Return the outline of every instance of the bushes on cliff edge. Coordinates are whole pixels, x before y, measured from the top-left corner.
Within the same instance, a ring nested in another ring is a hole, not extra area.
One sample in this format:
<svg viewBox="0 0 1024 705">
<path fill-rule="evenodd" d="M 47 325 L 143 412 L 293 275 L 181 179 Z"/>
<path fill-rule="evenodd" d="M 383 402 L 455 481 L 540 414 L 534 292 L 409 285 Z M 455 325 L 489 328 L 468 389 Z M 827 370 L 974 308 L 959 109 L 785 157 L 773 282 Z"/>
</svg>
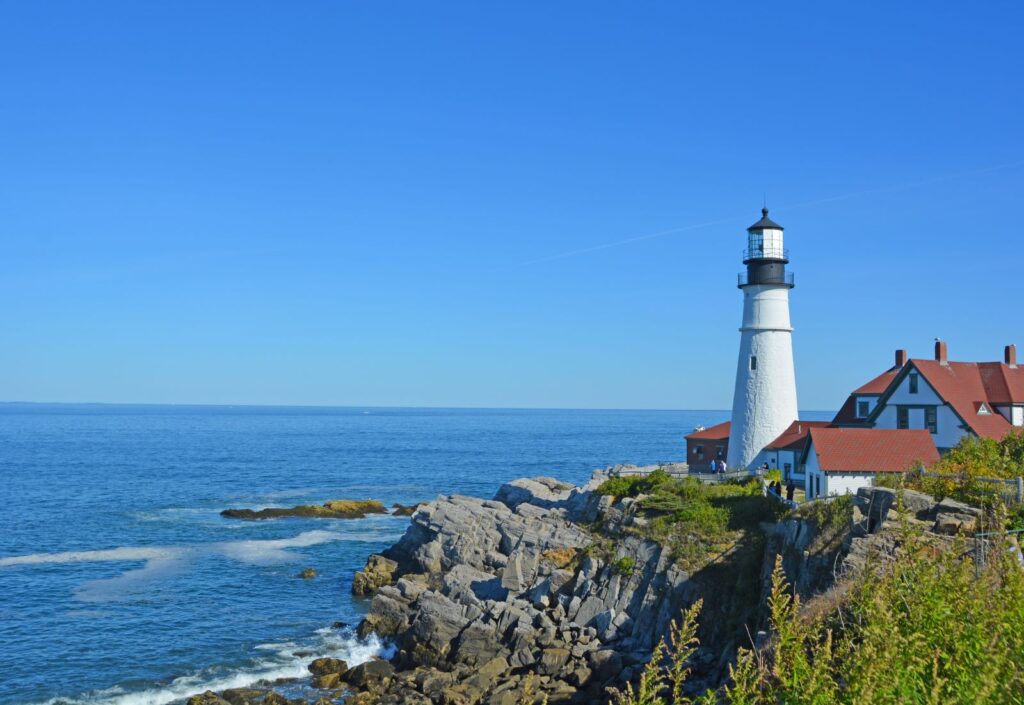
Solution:
<svg viewBox="0 0 1024 705">
<path fill-rule="evenodd" d="M 933 477 L 923 476 L 916 470 L 908 472 L 905 476 L 879 478 L 878 484 L 889 486 L 897 485 L 901 481 L 909 488 L 921 491 L 939 498 L 949 497 L 980 506 L 994 505 L 1000 491 L 1008 489 L 995 484 L 979 481 L 980 477 L 1009 479 L 1024 476 L 1024 431 L 1011 431 L 1001 441 L 967 435 L 937 463 L 929 471 L 946 477 Z"/>
<path fill-rule="evenodd" d="M 622 705 L 678 705 L 695 701 L 703 705 L 830 705 L 834 703 L 893 705 L 908 703 L 1011 705 L 1024 703 L 1024 575 L 1015 552 L 995 550 L 988 564 L 979 568 L 963 557 L 962 545 L 937 556 L 923 541 L 907 532 L 904 555 L 886 574 L 866 569 L 851 587 L 847 601 L 830 613 L 810 621 L 801 615 L 799 599 L 792 595 L 777 561 L 768 606 L 772 636 L 768 646 L 757 652 L 741 649 L 728 684 L 693 701 L 684 698 L 680 686 L 668 677 L 668 667 L 683 668 L 688 652 L 661 647 L 645 672 L 638 691 L 631 690 L 617 700 Z"/>
<path fill-rule="evenodd" d="M 612 477 L 602 483 L 596 490 L 597 494 L 616 497 L 616 498 L 633 497 L 652 492 L 659 487 L 673 482 L 672 478 L 664 469 L 659 468 L 647 475 L 625 476 Z"/>
</svg>

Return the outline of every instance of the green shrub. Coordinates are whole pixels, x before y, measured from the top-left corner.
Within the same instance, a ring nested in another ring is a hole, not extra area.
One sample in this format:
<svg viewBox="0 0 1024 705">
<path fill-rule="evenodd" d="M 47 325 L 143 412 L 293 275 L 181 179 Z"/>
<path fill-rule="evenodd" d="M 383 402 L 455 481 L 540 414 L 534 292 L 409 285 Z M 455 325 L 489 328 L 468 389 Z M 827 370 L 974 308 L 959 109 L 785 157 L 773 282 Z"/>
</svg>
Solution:
<svg viewBox="0 0 1024 705">
<path fill-rule="evenodd" d="M 630 556 L 625 556 L 620 558 L 611 565 L 612 571 L 617 574 L 625 576 L 632 576 L 635 572 L 636 568 L 635 559 Z"/>
<path fill-rule="evenodd" d="M 647 494 L 661 486 L 672 483 L 672 477 L 660 467 L 653 472 L 645 476 L 623 476 L 610 478 L 601 484 L 596 490 L 598 494 L 621 498 L 626 497 L 635 497 L 641 494 Z"/>
</svg>

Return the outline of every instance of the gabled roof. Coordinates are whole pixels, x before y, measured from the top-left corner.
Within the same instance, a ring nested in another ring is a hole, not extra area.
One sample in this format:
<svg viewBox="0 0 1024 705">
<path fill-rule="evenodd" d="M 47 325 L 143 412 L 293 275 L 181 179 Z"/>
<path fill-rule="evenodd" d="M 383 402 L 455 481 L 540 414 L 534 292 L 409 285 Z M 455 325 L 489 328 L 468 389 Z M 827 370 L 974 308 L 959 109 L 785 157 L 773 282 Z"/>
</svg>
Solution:
<svg viewBox="0 0 1024 705">
<path fill-rule="evenodd" d="M 977 363 L 981 378 L 987 392 L 989 404 L 1000 405 L 1019 403 L 1024 403 L 1024 367 L 1017 366 L 1011 367 L 1005 363 L 995 362 Z"/>
<path fill-rule="evenodd" d="M 702 430 L 694 432 L 685 436 L 686 440 L 728 440 L 731 427 L 731 422 L 727 421 Z"/>
<path fill-rule="evenodd" d="M 914 359 L 909 362 L 917 368 L 928 383 L 943 400 L 948 403 L 969 428 L 980 436 L 1001 439 L 1013 428 L 1008 420 L 999 413 L 978 414 L 979 402 L 987 402 L 991 406 L 997 403 L 1007 403 L 1013 396 L 1006 382 L 1007 373 L 1012 373 L 1011 378 L 1015 385 L 1018 379 L 1017 373 L 1023 373 L 1020 368 L 1014 369 L 1002 363 L 948 362 L 944 364 L 934 360 Z M 990 397 L 990 392 L 1007 401 L 998 402 Z M 1024 375 L 1019 382 L 1024 385 Z M 1024 403 L 1024 393 L 1019 398 Z"/>
<path fill-rule="evenodd" d="M 879 395 L 883 393 L 902 368 L 903 367 L 893 367 L 879 375 L 867 383 L 856 389 L 851 393 L 854 395 Z"/>
<path fill-rule="evenodd" d="M 891 429 L 814 427 L 810 429 L 810 442 L 806 453 L 816 452 L 819 467 L 825 472 L 871 473 L 880 472 L 903 472 L 910 469 L 919 462 L 929 465 L 939 460 L 939 454 L 929 432 L 923 429 L 909 430 L 895 430 Z"/>
<path fill-rule="evenodd" d="M 766 446 L 765 449 L 778 450 L 795 450 L 802 449 L 811 428 L 818 427 L 827 427 L 831 423 L 827 421 L 794 421 L 780 436 Z"/>
<path fill-rule="evenodd" d="M 850 395 L 832 420 L 832 425 L 837 426 L 841 426 L 849 424 L 856 424 L 863 423 L 864 419 L 860 418 L 856 416 L 856 396 Z"/>
<path fill-rule="evenodd" d="M 899 374 L 903 367 L 892 367 L 860 387 L 854 390 L 832 420 L 832 425 L 841 425 L 860 424 L 864 422 L 864 418 L 856 416 L 856 396 L 880 396 L 888 389 L 892 382 Z"/>
</svg>

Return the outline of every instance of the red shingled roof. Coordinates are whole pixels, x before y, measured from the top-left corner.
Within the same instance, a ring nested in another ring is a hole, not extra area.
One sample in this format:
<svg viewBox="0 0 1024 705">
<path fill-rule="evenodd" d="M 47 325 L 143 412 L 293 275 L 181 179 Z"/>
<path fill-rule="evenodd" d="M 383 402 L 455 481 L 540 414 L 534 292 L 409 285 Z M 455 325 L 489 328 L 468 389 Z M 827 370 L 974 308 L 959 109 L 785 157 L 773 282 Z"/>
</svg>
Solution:
<svg viewBox="0 0 1024 705">
<path fill-rule="evenodd" d="M 910 469 L 919 461 L 928 466 L 939 460 L 939 454 L 929 432 L 923 429 L 909 430 L 895 430 L 891 429 L 814 427 L 810 429 L 811 444 L 810 449 L 817 454 L 819 467 L 825 472 L 873 473 L 878 472 L 902 472 Z"/>
<path fill-rule="evenodd" d="M 1001 439 L 1012 429 L 1011 423 L 992 407 L 997 404 L 1024 402 L 1024 369 L 1010 367 L 1002 363 L 949 362 L 942 364 L 934 360 L 916 359 L 911 361 L 940 397 L 947 402 L 971 429 L 980 436 Z M 978 414 L 979 402 L 987 402 L 990 414 Z"/>
<path fill-rule="evenodd" d="M 831 423 L 827 421 L 794 421 L 780 436 L 766 446 L 767 449 L 776 450 L 790 450 L 801 449 L 809 432 L 812 427 L 827 427 Z"/>
<path fill-rule="evenodd" d="M 902 368 L 900 367 L 893 367 L 883 373 L 855 390 L 850 394 L 857 395 L 879 395 L 883 393 Z"/>
<path fill-rule="evenodd" d="M 701 431 L 696 431 L 684 437 L 688 440 L 728 440 L 731 426 L 731 422 L 727 421 L 705 429 Z"/>
</svg>

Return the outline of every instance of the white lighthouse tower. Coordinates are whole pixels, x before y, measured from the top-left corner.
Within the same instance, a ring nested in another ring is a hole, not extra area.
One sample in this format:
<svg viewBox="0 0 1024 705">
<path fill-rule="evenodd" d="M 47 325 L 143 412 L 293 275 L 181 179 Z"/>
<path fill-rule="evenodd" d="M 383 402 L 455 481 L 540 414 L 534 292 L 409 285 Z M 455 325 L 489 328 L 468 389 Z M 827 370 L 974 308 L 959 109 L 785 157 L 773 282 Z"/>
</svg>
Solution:
<svg viewBox="0 0 1024 705">
<path fill-rule="evenodd" d="M 727 458 L 730 469 L 748 469 L 760 451 L 779 436 L 798 417 L 797 400 L 789 307 L 789 292 L 794 286 L 793 275 L 785 271 L 789 253 L 784 247 L 783 227 L 768 218 L 768 210 L 764 207 L 761 220 L 748 228 L 748 243 L 742 259 L 748 270 L 740 274 L 738 286 L 743 292 L 744 300 L 741 337 Z"/>
</svg>

